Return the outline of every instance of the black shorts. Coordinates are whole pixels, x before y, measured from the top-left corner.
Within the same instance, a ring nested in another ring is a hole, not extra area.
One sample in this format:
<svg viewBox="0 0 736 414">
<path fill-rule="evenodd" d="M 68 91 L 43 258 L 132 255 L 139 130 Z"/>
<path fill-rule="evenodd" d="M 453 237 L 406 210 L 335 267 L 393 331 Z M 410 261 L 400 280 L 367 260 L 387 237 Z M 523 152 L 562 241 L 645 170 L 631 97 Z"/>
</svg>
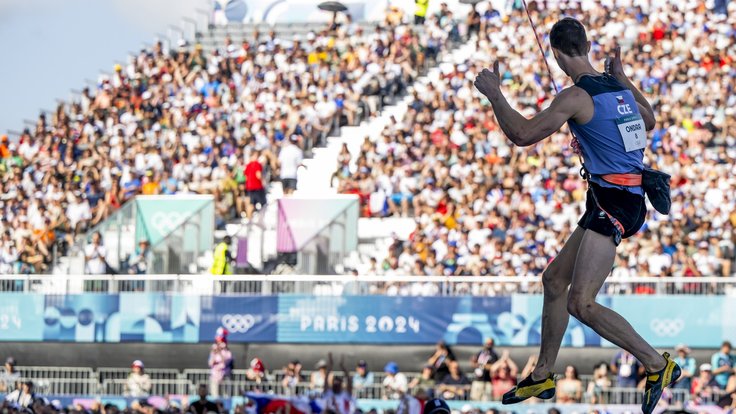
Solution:
<svg viewBox="0 0 736 414">
<path fill-rule="evenodd" d="M 609 219 L 598 207 L 591 194 L 591 188 L 595 191 L 595 195 L 602 208 L 619 221 L 625 230 L 622 238 L 629 238 L 638 231 L 644 223 L 646 218 L 646 206 L 644 197 L 627 191 L 614 188 L 602 187 L 590 181 L 586 199 L 586 210 L 578 224 L 582 228 L 594 231 L 605 236 L 615 236 L 615 228 Z"/>
<path fill-rule="evenodd" d="M 423 25 L 425 21 L 425 16 L 419 16 L 415 15 L 414 24 L 417 25 Z"/>
<path fill-rule="evenodd" d="M 266 195 L 265 190 L 261 189 L 262 190 L 251 190 L 247 191 L 247 196 L 250 200 L 250 201 L 254 206 L 260 204 L 261 206 L 265 206 L 266 204 Z"/>
<path fill-rule="evenodd" d="M 282 178 L 281 180 L 284 189 L 295 190 L 297 189 L 297 179 L 289 178 Z"/>
</svg>

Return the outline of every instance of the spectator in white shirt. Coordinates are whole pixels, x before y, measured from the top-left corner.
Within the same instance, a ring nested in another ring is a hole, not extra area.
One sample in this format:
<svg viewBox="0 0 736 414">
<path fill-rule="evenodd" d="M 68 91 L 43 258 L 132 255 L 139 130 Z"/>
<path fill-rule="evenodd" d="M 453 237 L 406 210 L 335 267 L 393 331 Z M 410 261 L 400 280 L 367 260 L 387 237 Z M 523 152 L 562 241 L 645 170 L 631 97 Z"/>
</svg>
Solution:
<svg viewBox="0 0 736 414">
<path fill-rule="evenodd" d="M 85 273 L 98 275 L 106 273 L 106 250 L 102 243 L 101 234 L 98 232 L 94 232 L 90 243 L 86 245 L 84 250 L 86 263 L 85 264 Z"/>
<path fill-rule="evenodd" d="M 653 276 L 664 276 L 667 271 L 668 271 L 672 264 L 672 260 L 671 256 L 665 253 L 663 249 L 662 245 L 658 245 L 655 253 L 650 255 L 647 261 L 648 261 L 649 269 Z"/>
<path fill-rule="evenodd" d="M 298 135 L 291 135 L 289 142 L 284 145 L 279 152 L 278 159 L 280 167 L 280 177 L 284 190 L 284 194 L 292 194 L 297 188 L 297 171 L 300 166 L 302 166 L 303 156 L 303 150 L 297 145 L 300 138 Z"/>
<path fill-rule="evenodd" d="M 402 394 L 407 392 L 408 386 L 408 382 L 407 378 L 404 374 L 399 372 L 399 368 L 396 362 L 390 361 L 392 362 L 387 363 L 384 369 L 386 376 L 383 381 L 384 392 L 383 393 L 383 399 L 391 399 L 395 400 L 400 399 Z"/>
</svg>

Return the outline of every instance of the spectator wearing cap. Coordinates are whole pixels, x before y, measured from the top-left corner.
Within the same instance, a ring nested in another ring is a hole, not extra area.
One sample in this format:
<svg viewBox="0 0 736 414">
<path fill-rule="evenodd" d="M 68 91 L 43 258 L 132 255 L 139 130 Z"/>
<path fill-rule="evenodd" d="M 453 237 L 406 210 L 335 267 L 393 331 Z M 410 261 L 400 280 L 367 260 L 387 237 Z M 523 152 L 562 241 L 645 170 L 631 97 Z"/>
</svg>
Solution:
<svg viewBox="0 0 736 414">
<path fill-rule="evenodd" d="M 141 239 L 138 243 L 138 245 L 128 261 L 128 273 L 133 274 L 142 275 L 147 273 L 151 260 L 152 252 L 150 246 L 150 242 L 146 239 Z"/>
<path fill-rule="evenodd" d="M 297 188 L 297 171 L 300 166 L 303 166 L 302 162 L 304 157 L 302 149 L 298 146 L 300 137 L 294 134 L 289 138 L 288 142 L 283 145 L 278 155 L 279 169 L 279 176 L 283 185 L 284 193 L 288 195 L 293 193 Z"/>
<path fill-rule="evenodd" d="M 714 354 L 711 359 L 712 372 L 716 382 L 720 388 L 720 389 L 725 390 L 731 376 L 734 375 L 734 369 L 736 366 L 736 355 L 731 355 L 732 347 L 730 341 L 724 341 L 721 346 L 720 351 Z"/>
<path fill-rule="evenodd" d="M 384 370 L 386 375 L 383 381 L 383 399 L 389 399 L 396 400 L 400 399 L 402 394 L 407 392 L 408 388 L 408 381 L 405 375 L 399 371 L 399 365 L 395 362 L 391 361 L 385 365 Z"/>
<path fill-rule="evenodd" d="M 359 360 L 356 366 L 356 371 L 352 379 L 352 385 L 354 390 L 360 395 L 362 390 L 371 386 L 374 384 L 374 372 L 369 371 L 367 362 L 364 360 Z"/>
<path fill-rule="evenodd" d="M 677 355 L 674 360 L 681 368 L 682 372 L 680 378 L 673 386 L 674 389 L 679 389 L 690 390 L 692 386 L 692 380 L 697 368 L 695 357 L 690 356 L 691 350 L 686 344 L 678 344 L 675 348 Z"/>
<path fill-rule="evenodd" d="M 698 377 L 693 378 L 692 385 L 692 397 L 699 403 L 707 402 L 711 401 L 714 394 L 720 391 L 720 388 L 713 375 L 713 370 L 711 364 L 706 363 L 700 365 Z"/>
<path fill-rule="evenodd" d="M 220 389 L 222 382 L 231 377 L 234 366 L 234 359 L 232 353 L 229 349 L 227 339 L 228 331 L 221 327 L 216 331 L 215 340 L 212 346 L 208 359 L 208 365 L 210 369 L 210 394 L 216 398 L 220 395 Z"/>
<path fill-rule="evenodd" d="M 23 382 L 20 388 L 15 390 L 6 396 L 5 400 L 11 403 L 16 404 L 20 407 L 30 408 L 36 398 L 34 391 L 34 383 L 29 380 Z"/>
<path fill-rule="evenodd" d="M 15 369 L 16 363 L 13 357 L 8 357 L 5 362 L 3 371 L 0 375 L 0 393 L 7 393 L 13 389 L 16 385 L 16 383 L 20 378 L 20 373 Z"/>
<path fill-rule="evenodd" d="M 246 371 L 246 377 L 248 381 L 255 382 L 259 384 L 266 380 L 266 369 L 264 364 L 262 360 L 258 358 L 251 359 L 249 368 Z"/>
<path fill-rule="evenodd" d="M 310 376 L 310 382 L 309 386 L 310 390 L 321 394 L 324 390 L 324 384 L 326 379 L 327 373 L 327 361 L 321 358 L 315 365 L 316 371 L 312 372 Z"/>
<path fill-rule="evenodd" d="M 125 395 L 131 397 L 139 398 L 149 396 L 152 388 L 152 384 L 149 375 L 145 373 L 145 368 L 143 362 L 140 360 L 133 361 L 131 371 L 128 376 L 125 386 Z"/>
</svg>

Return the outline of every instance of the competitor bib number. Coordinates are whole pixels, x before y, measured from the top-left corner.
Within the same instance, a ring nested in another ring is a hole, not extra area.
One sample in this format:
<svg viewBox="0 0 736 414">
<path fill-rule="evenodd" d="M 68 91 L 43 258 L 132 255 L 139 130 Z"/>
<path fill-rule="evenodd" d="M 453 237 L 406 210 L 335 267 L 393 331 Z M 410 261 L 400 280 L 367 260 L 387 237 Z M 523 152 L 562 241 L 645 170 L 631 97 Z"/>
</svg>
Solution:
<svg viewBox="0 0 736 414">
<path fill-rule="evenodd" d="M 646 129 L 642 118 L 637 114 L 633 114 L 615 119 L 624 144 L 626 152 L 644 149 L 646 146 Z"/>
</svg>

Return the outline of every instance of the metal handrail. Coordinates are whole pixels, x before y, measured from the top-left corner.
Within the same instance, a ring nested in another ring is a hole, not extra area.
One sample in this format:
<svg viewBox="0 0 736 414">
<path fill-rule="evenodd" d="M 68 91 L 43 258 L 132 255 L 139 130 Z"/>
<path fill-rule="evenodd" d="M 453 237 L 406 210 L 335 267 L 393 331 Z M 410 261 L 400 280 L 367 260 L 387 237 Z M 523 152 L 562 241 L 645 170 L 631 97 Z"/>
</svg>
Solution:
<svg viewBox="0 0 736 414">
<path fill-rule="evenodd" d="M 538 276 L 393 276 L 388 280 L 386 276 L 376 275 L 353 276 L 343 275 L 293 275 L 207 275 L 213 281 L 293 281 L 328 282 L 367 282 L 436 283 L 440 282 L 461 283 L 509 283 L 516 284 L 541 282 L 542 278 Z M 202 281 L 202 274 L 153 274 L 130 276 L 132 275 L 97 275 L 79 274 L 61 275 L 45 274 L 23 275 L 0 275 L 0 280 L 38 280 L 68 278 L 80 280 L 96 280 L 119 281 L 123 280 L 148 281 L 170 280 L 191 281 Z M 606 278 L 606 283 L 634 284 L 639 283 L 729 284 L 736 283 L 736 276 L 727 277 L 713 276 L 691 277 L 660 277 L 638 276 L 620 278 L 612 277 Z"/>
<path fill-rule="evenodd" d="M 490 287 L 498 290 L 494 294 L 502 295 L 514 292 L 540 293 L 542 288 L 541 277 L 527 276 L 393 276 L 389 278 L 382 276 L 316 275 L 223 275 L 195 274 L 115 275 L 0 275 L 0 291 L 13 292 L 46 292 L 53 290 L 55 294 L 80 293 L 80 289 L 71 286 L 82 286 L 84 281 L 114 282 L 101 285 L 106 286 L 101 292 L 114 293 L 125 290 L 116 288 L 123 283 L 142 283 L 166 281 L 177 283 L 163 285 L 152 290 L 166 292 L 177 292 L 190 291 L 186 287 L 197 286 L 198 293 L 222 291 L 227 294 L 257 293 L 266 294 L 276 291 L 290 291 L 294 290 L 272 289 L 273 284 L 299 285 L 307 289 L 299 289 L 303 293 L 311 293 L 311 289 L 325 286 L 368 285 L 386 286 L 395 285 L 433 284 L 439 288 L 436 294 L 444 296 L 453 295 L 469 295 L 473 287 Z M 609 277 L 604 284 L 604 290 L 637 294 L 685 294 L 736 295 L 736 277 L 633 277 L 619 278 Z M 252 289 L 215 289 L 227 285 L 248 287 Z M 331 295 L 342 295 L 342 289 L 335 289 Z"/>
</svg>

